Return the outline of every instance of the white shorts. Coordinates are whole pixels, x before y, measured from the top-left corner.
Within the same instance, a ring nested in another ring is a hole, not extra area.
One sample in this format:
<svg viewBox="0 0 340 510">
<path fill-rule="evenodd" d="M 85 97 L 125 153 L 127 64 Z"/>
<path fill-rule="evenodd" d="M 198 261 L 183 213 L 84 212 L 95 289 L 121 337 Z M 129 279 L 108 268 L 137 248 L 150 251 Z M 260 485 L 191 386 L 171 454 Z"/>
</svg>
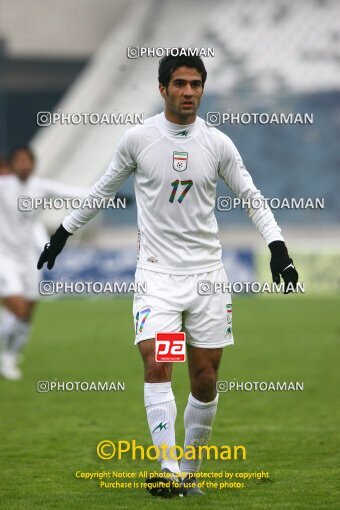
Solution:
<svg viewBox="0 0 340 510">
<path fill-rule="evenodd" d="M 37 262 L 37 258 L 33 256 L 26 257 L 28 256 L 23 255 L 24 259 L 21 261 L 8 254 L 0 252 L 0 297 L 3 298 L 11 296 L 22 296 L 29 300 L 35 300 L 39 298 L 39 288 L 40 276 L 36 266 Z"/>
<path fill-rule="evenodd" d="M 234 343 L 232 331 L 232 304 L 230 294 L 220 291 L 216 293 L 209 293 L 209 282 L 228 282 L 224 268 L 205 273 L 190 275 L 173 275 L 137 268 L 134 281 L 142 287 L 141 282 L 146 282 L 146 293 L 136 292 L 134 296 L 133 312 L 135 323 L 135 344 L 147 339 L 155 338 L 157 332 L 185 332 L 187 344 L 200 348 L 220 348 Z"/>
</svg>

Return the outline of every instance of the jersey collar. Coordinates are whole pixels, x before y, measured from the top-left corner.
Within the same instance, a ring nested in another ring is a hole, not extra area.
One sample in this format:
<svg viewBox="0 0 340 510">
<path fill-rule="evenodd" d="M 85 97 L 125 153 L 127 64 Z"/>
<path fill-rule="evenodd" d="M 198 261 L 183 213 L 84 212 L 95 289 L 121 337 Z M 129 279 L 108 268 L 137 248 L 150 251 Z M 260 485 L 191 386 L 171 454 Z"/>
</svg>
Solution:
<svg viewBox="0 0 340 510">
<path fill-rule="evenodd" d="M 158 115 L 158 123 L 160 128 L 162 132 L 166 134 L 172 138 L 184 141 L 192 137 L 196 130 L 198 124 L 197 119 L 193 123 L 186 125 L 181 125 L 173 123 L 167 120 L 165 116 L 164 111 Z"/>
</svg>

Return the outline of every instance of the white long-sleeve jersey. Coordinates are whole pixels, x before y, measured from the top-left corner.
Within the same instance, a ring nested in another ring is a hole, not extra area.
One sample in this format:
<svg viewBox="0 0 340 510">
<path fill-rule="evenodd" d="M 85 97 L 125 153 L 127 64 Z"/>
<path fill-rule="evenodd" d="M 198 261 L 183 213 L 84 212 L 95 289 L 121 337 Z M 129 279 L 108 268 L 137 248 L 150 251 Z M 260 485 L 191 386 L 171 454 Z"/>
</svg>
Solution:
<svg viewBox="0 0 340 510">
<path fill-rule="evenodd" d="M 108 198 L 113 196 L 128 177 L 133 173 L 138 213 L 138 267 L 171 274 L 193 274 L 221 268 L 221 247 L 218 237 L 218 227 L 214 212 L 218 176 L 240 198 L 250 200 L 263 198 L 246 169 L 236 148 L 227 136 L 215 128 L 207 126 L 203 119 L 197 117 L 194 123 L 186 126 L 173 124 L 161 113 L 146 120 L 142 126 L 137 126 L 127 131 L 120 140 L 106 172 L 92 187 L 89 197 Z M 255 226 L 268 244 L 275 240 L 284 240 L 270 208 L 264 206 L 256 209 L 249 208 L 248 213 Z M 91 219 L 99 211 L 92 208 L 76 209 L 63 220 L 63 227 L 72 233 Z"/>
<path fill-rule="evenodd" d="M 26 181 L 22 181 L 14 174 L 0 176 L 0 253 L 13 258 L 29 254 L 36 256 L 41 250 L 44 244 L 48 239 L 43 225 L 40 219 L 41 210 L 34 208 L 30 209 L 30 202 L 32 205 L 35 198 L 47 198 L 51 197 L 70 198 L 80 197 L 84 196 L 88 191 L 84 188 L 79 188 L 62 184 L 52 180 L 31 176 Z M 25 197 L 23 202 L 19 206 L 19 198 Z M 27 210 L 22 210 L 26 207 Z"/>
</svg>

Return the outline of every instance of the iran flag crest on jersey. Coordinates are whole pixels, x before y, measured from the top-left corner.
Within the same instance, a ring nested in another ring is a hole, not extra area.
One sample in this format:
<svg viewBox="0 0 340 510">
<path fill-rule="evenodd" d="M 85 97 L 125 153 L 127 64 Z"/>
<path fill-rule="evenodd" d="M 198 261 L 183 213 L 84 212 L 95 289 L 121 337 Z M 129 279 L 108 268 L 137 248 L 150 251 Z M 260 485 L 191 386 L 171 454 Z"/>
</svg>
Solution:
<svg viewBox="0 0 340 510">
<path fill-rule="evenodd" d="M 186 152 L 182 152 L 174 151 L 173 154 L 173 167 L 175 171 L 181 172 L 187 169 L 188 153 Z"/>
</svg>

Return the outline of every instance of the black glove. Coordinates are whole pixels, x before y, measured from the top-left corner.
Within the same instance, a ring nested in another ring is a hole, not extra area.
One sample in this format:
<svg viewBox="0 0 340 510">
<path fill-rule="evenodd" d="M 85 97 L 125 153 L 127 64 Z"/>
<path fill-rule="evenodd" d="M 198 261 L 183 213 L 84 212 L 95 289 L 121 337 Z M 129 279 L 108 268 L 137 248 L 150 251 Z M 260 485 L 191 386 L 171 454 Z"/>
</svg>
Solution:
<svg viewBox="0 0 340 510">
<path fill-rule="evenodd" d="M 286 294 L 296 289 L 296 285 L 298 280 L 298 274 L 293 264 L 293 260 L 289 257 L 287 247 L 283 241 L 273 241 L 268 245 L 272 255 L 271 257 L 270 266 L 272 274 L 273 282 L 279 285 L 280 281 L 280 274 L 284 281 L 284 293 Z M 287 288 L 288 284 L 290 284 L 288 290 Z"/>
<path fill-rule="evenodd" d="M 37 264 L 37 268 L 40 269 L 42 268 L 45 262 L 47 262 L 47 268 L 52 269 L 54 265 L 56 257 L 57 257 L 64 247 L 68 238 L 72 234 L 67 231 L 61 224 L 56 231 L 51 237 L 50 242 L 46 244 Z"/>
</svg>

